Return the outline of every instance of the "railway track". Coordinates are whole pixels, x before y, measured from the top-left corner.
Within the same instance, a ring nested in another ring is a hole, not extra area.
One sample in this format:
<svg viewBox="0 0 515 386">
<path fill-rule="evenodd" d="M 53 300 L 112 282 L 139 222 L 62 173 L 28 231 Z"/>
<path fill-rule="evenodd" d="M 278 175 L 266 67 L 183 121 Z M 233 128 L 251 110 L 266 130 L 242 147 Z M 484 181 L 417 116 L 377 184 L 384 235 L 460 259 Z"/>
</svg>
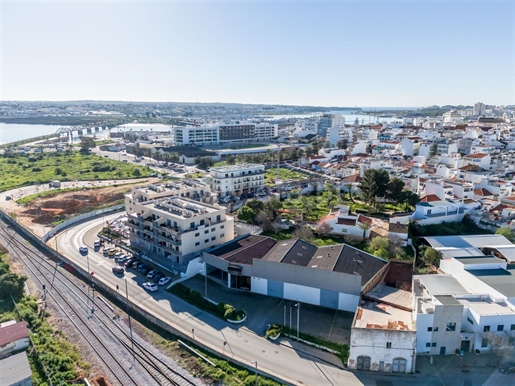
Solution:
<svg viewBox="0 0 515 386">
<path fill-rule="evenodd" d="M 112 311 L 101 307 L 101 302 L 94 303 L 94 290 L 92 298 L 82 286 L 78 285 L 65 274 L 61 270 L 56 262 L 46 258 L 35 248 L 27 245 L 24 239 L 20 240 L 8 232 L 5 226 L 0 225 L 0 236 L 26 267 L 33 277 L 39 284 L 43 292 L 44 300 L 47 301 L 47 296 L 54 301 L 70 321 L 74 327 L 109 370 L 120 385 L 185 385 L 195 385 L 201 382 L 189 379 L 153 353 L 141 342 L 133 338 L 131 334 L 117 318 L 113 318 Z M 133 360 L 128 362 L 120 360 L 120 347 L 132 356 Z M 138 363 L 147 376 L 143 377 L 132 363 Z M 98 328 L 92 328 L 94 324 L 102 328 L 104 336 L 98 333 Z M 106 336 L 110 342 L 106 343 Z"/>
</svg>

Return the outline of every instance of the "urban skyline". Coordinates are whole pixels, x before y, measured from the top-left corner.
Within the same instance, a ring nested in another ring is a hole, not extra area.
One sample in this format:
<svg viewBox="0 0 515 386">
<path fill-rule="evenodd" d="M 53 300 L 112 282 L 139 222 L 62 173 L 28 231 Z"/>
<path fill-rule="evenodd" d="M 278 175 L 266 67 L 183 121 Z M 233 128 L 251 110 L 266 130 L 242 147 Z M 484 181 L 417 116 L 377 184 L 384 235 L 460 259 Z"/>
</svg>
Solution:
<svg viewBox="0 0 515 386">
<path fill-rule="evenodd" d="M 515 90 L 513 76 L 514 7 L 512 2 L 483 3 L 479 2 L 423 2 L 307 3 L 287 2 L 278 4 L 242 2 L 224 3 L 189 3 L 163 2 L 148 4 L 130 2 L 100 3 L 71 1 L 56 3 L 39 2 L 19 3 L 4 1 L 2 5 L 1 100 L 97 100 L 205 102 L 326 106 L 415 106 L 472 104 L 480 100 L 495 105 L 513 105 Z"/>
</svg>

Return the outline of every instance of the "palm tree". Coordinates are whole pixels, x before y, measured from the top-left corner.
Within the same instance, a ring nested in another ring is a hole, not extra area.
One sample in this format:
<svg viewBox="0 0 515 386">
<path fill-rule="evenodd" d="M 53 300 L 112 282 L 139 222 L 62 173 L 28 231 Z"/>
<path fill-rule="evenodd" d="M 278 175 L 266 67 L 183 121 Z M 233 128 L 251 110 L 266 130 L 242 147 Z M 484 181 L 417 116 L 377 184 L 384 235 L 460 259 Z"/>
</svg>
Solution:
<svg viewBox="0 0 515 386">
<path fill-rule="evenodd" d="M 367 238 L 366 237 L 366 232 L 371 228 L 372 224 L 368 222 L 362 222 L 357 225 L 357 227 L 362 230 L 363 230 L 363 239 Z"/>
</svg>

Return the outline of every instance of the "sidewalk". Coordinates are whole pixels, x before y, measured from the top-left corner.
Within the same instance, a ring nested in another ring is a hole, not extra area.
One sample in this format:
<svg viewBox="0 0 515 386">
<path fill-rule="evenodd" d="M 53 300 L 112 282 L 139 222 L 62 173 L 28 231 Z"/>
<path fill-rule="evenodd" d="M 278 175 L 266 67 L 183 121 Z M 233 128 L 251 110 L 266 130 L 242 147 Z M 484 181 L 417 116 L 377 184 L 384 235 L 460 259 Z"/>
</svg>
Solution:
<svg viewBox="0 0 515 386">
<path fill-rule="evenodd" d="M 416 374 L 423 376 L 439 376 L 443 374 L 458 373 L 488 373 L 492 372 L 492 369 L 498 367 L 501 363 L 502 359 L 494 354 L 488 353 L 482 353 L 478 355 L 471 353 L 465 353 L 462 358 L 460 355 L 433 356 L 433 365 L 431 365 L 430 360 L 431 356 L 427 355 L 417 356 L 416 369 Z"/>
</svg>

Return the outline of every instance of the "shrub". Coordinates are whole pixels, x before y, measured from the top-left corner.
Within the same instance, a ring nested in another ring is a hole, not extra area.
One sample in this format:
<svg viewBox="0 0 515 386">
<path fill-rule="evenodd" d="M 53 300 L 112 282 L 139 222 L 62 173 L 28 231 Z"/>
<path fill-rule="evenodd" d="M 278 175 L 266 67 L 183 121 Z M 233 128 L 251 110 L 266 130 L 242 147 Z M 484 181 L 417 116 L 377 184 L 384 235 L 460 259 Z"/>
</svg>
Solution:
<svg viewBox="0 0 515 386">
<path fill-rule="evenodd" d="M 42 169 L 38 167 L 34 167 L 33 169 L 32 167 L 32 172 L 41 172 L 42 170 Z"/>
<path fill-rule="evenodd" d="M 227 319 L 231 319 L 231 315 L 232 316 L 236 313 L 236 309 L 232 305 L 228 304 L 225 304 L 224 309 L 224 318 Z"/>
<path fill-rule="evenodd" d="M 275 337 L 281 333 L 282 331 L 282 326 L 274 324 L 270 326 L 268 326 L 270 327 L 266 330 L 265 335 L 267 339 L 271 337 Z"/>
</svg>

